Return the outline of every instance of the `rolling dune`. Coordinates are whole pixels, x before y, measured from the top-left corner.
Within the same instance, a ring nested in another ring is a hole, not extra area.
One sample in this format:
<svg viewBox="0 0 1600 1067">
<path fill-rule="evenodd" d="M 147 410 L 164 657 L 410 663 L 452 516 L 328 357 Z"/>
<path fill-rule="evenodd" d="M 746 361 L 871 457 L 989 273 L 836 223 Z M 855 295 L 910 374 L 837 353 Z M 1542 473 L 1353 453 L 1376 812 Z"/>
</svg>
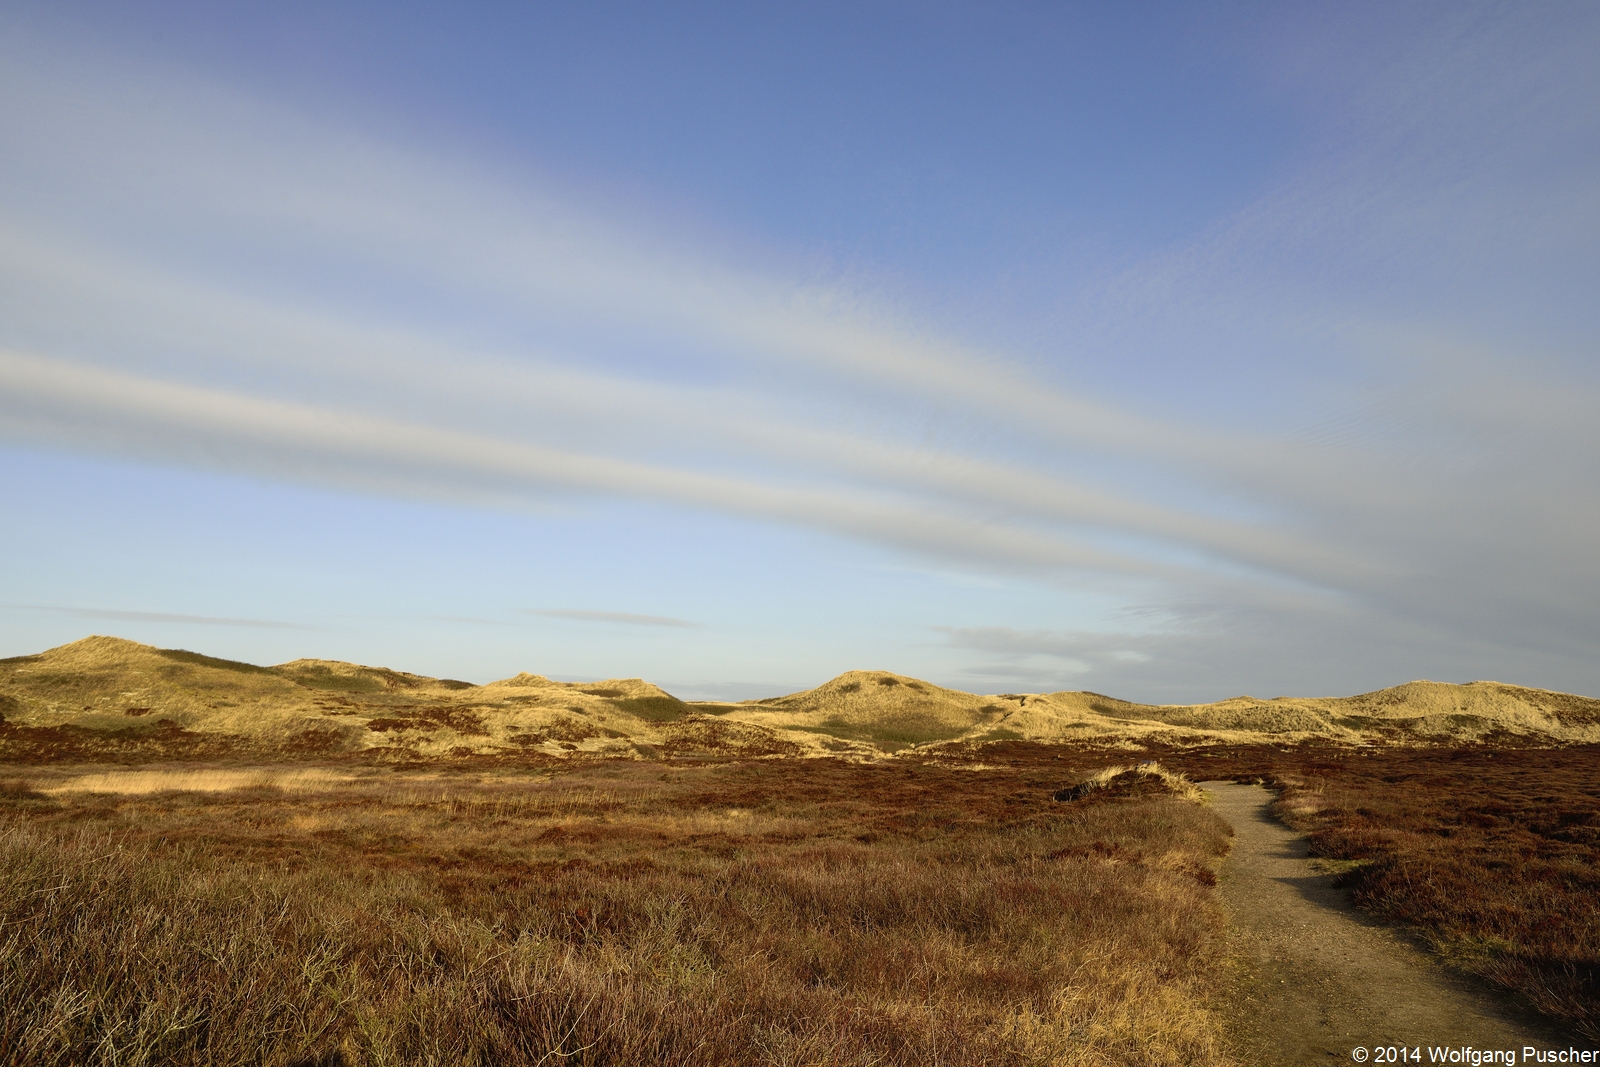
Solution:
<svg viewBox="0 0 1600 1067">
<path fill-rule="evenodd" d="M 45 652 L 0 661 L 0 758 L 17 759 L 366 754 L 405 761 L 500 755 L 645 757 L 683 752 L 876 758 L 905 749 L 1011 740 L 1091 742 L 1108 746 L 1292 743 L 1310 740 L 1366 745 L 1502 742 L 1548 746 L 1600 741 L 1600 699 L 1484 681 L 1456 684 L 1420 681 L 1344 698 L 1242 697 L 1201 705 L 1141 705 L 1089 692 L 976 695 L 881 671 L 851 671 L 802 693 L 738 703 L 688 703 L 639 678 L 570 683 L 526 673 L 483 685 L 313 658 L 265 667 L 95 635 Z"/>
</svg>

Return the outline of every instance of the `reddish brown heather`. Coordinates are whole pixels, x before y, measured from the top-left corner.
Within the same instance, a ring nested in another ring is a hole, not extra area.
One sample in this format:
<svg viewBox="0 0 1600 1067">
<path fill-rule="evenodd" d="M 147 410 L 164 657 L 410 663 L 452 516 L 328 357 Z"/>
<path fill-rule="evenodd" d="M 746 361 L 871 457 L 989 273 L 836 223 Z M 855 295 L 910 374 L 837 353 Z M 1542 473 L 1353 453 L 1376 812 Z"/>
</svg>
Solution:
<svg viewBox="0 0 1600 1067">
<path fill-rule="evenodd" d="M 0 792 L 0 1061 L 49 1064 L 736 1064 L 1225 1064 L 1208 995 L 1215 982 L 1220 915 L 1207 884 L 1228 832 L 1206 809 L 1172 796 L 1100 797 L 1064 805 L 1049 796 L 1104 759 L 1083 755 L 984 771 L 906 762 L 867 766 L 823 760 L 573 764 L 551 773 L 447 774 L 380 770 L 320 791 L 50 795 L 19 784 Z"/>
</svg>

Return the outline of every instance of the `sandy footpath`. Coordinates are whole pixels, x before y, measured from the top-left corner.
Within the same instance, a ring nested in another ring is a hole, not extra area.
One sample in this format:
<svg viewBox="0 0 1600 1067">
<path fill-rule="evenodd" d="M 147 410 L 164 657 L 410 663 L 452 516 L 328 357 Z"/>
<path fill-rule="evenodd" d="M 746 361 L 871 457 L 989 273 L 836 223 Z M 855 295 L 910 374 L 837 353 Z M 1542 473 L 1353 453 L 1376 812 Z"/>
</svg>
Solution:
<svg viewBox="0 0 1600 1067">
<path fill-rule="evenodd" d="M 1380 1060 L 1370 1051 L 1381 1046 L 1422 1047 L 1422 1062 L 1430 1062 L 1428 1046 L 1516 1049 L 1519 1064 L 1523 1046 L 1589 1048 L 1593 1043 L 1518 1015 L 1504 999 L 1446 971 L 1399 933 L 1382 926 L 1349 903 L 1348 894 L 1332 885 L 1333 877 L 1314 868 L 1305 838 L 1279 823 L 1267 809 L 1274 796 L 1260 786 L 1204 782 L 1214 810 L 1233 826 L 1237 838 L 1219 874 L 1219 886 L 1230 922 L 1230 1034 L 1243 1062 L 1257 1064 L 1327 1064 L 1360 1060 L 1353 1050 L 1366 1049 L 1369 1063 Z"/>
</svg>

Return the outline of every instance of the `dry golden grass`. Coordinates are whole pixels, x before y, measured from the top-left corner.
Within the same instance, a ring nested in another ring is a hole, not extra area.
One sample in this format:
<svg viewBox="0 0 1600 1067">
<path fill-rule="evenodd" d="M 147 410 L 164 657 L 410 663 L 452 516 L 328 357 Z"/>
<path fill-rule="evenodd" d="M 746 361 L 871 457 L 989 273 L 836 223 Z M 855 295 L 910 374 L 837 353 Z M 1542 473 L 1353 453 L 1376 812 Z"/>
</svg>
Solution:
<svg viewBox="0 0 1600 1067">
<path fill-rule="evenodd" d="M 320 789 L 350 779 L 351 775 L 322 768 L 269 768 L 235 769 L 218 768 L 104 771 L 61 778 L 39 785 L 38 790 L 47 794 L 76 793 L 141 794 L 177 791 L 192 792 L 216 792 L 241 789 L 266 788 L 297 792 Z"/>
<path fill-rule="evenodd" d="M 1056 804 L 1050 794 L 1080 777 L 1069 759 L 1030 769 L 963 770 L 928 764 L 792 761 L 564 764 L 558 772 L 483 770 L 473 775 L 374 771 L 293 791 L 261 786 L 218 792 L 44 793 L 18 781 L 0 791 L 0 1061 L 48 1064 L 1225 1064 L 1212 1005 L 1220 916 L 1206 877 L 1226 847 L 1227 828 L 1203 807 L 1167 793 Z"/>
</svg>

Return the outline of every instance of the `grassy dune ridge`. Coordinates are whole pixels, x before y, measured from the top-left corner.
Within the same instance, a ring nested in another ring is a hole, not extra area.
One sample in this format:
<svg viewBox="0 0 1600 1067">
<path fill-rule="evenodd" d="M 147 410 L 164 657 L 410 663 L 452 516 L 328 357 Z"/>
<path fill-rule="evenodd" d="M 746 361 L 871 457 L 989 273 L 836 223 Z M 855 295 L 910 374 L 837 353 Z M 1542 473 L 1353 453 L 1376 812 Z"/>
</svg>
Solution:
<svg viewBox="0 0 1600 1067">
<path fill-rule="evenodd" d="M 1221 919 L 1208 885 L 1229 833 L 1204 807 L 1169 793 L 1059 805 L 1049 795 L 1072 777 L 1070 762 L 1026 772 L 817 760 L 707 764 L 569 763 L 557 774 L 441 775 L 376 769 L 341 782 L 209 792 L 50 793 L 17 783 L 0 793 L 0 981 L 0 1059 L 35 1063 L 954 1064 L 1227 1063 L 1212 1006 Z"/>
<path fill-rule="evenodd" d="M 697 751 L 746 756 L 829 755 L 868 758 L 925 745 L 1012 740 L 1184 745 L 1289 743 L 1313 740 L 1355 744 L 1600 743 L 1600 700 L 1491 682 L 1458 685 L 1421 681 L 1346 698 L 1239 697 L 1213 704 L 1150 706 L 1085 692 L 975 695 L 883 671 L 851 671 L 800 694 L 736 703 L 685 702 L 639 678 L 567 684 L 528 673 L 482 685 L 326 660 L 300 660 L 267 668 L 106 637 L 92 637 L 35 655 L 0 660 L 0 760 L 205 758 L 294 759 L 349 753 L 393 761 L 499 756 L 523 758 L 616 757 L 643 758 Z"/>
</svg>

